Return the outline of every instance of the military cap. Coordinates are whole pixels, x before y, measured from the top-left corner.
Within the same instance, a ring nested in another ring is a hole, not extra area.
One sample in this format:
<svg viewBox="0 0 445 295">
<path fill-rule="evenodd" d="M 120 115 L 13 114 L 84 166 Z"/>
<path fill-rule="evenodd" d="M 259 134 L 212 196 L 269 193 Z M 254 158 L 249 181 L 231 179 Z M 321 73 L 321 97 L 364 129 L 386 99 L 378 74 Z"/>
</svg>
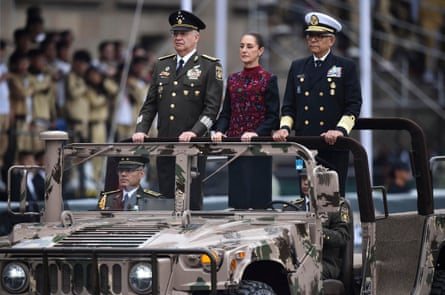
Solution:
<svg viewBox="0 0 445 295">
<path fill-rule="evenodd" d="M 118 169 L 133 169 L 141 167 L 143 167 L 147 161 L 145 158 L 141 157 L 123 157 L 119 159 L 118 165 Z"/>
<path fill-rule="evenodd" d="M 341 31 L 342 27 L 339 21 L 328 15 L 322 13 L 316 12 L 310 12 L 305 15 L 305 22 L 307 25 L 305 32 L 309 32 L 328 33 L 335 34 Z"/>
<path fill-rule="evenodd" d="M 183 10 L 179 10 L 174 12 L 169 16 L 169 22 L 171 26 L 171 31 L 185 31 L 196 30 L 198 31 L 206 28 L 206 26 L 203 21 L 193 14 L 187 11 Z"/>
</svg>

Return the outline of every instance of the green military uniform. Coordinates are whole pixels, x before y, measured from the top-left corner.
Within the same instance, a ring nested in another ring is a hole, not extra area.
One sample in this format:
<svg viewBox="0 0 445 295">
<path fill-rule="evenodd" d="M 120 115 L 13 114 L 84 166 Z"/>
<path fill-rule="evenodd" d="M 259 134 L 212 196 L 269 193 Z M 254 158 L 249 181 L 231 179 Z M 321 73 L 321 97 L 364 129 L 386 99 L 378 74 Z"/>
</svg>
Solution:
<svg viewBox="0 0 445 295">
<path fill-rule="evenodd" d="M 201 55 L 195 52 L 186 62 L 177 74 L 176 71 L 178 62 L 176 53 L 159 58 L 153 69 L 153 80 L 146 99 L 142 107 L 136 122 L 136 132 L 142 132 L 147 133 L 156 115 L 158 115 L 158 137 L 178 137 L 183 132 L 192 130 L 198 137 L 207 134 L 214 123 L 220 108 L 223 91 L 223 82 L 222 67 L 218 59 L 205 55 Z M 175 158 L 159 157 L 157 163 L 160 192 L 168 198 L 173 198 L 175 194 Z M 173 31 L 188 31 L 193 30 L 198 31 L 205 28 L 205 24 L 196 16 L 186 11 L 180 10 L 170 14 L 169 21 Z M 192 180 L 190 209 L 196 210 L 202 208 L 202 179 L 204 175 L 205 159 L 199 158 L 198 163 L 199 176 Z"/>
<path fill-rule="evenodd" d="M 222 69 L 221 65 L 217 59 L 208 56 L 195 53 L 184 66 L 180 73 L 176 76 L 176 54 L 172 54 L 164 57 L 159 58 L 158 63 L 154 66 L 153 79 L 148 95 L 137 119 L 136 132 L 147 132 L 149 129 L 157 113 L 158 115 L 158 137 L 178 137 L 183 131 L 192 131 L 199 136 L 205 135 L 215 121 L 219 110 L 222 96 L 223 84 Z"/>
<path fill-rule="evenodd" d="M 322 255 L 323 259 L 323 264 L 322 279 L 338 279 L 340 275 L 342 263 L 341 253 L 342 249 L 351 238 L 348 226 L 351 217 L 349 215 L 349 210 L 345 203 L 341 201 L 339 212 L 332 212 L 328 213 L 328 217 L 323 223 L 323 251 Z M 300 198 L 289 202 L 295 207 L 302 211 L 307 210 L 305 197 Z M 282 210 L 289 211 L 293 210 L 288 206 L 284 206 Z"/>
<path fill-rule="evenodd" d="M 342 249 L 351 238 L 348 227 L 349 219 L 350 218 L 348 208 L 341 203 L 339 212 L 332 213 L 328 213 L 328 218 L 323 224 L 323 264 L 322 279 L 338 279 L 340 275 L 342 263 L 341 253 Z"/>
<path fill-rule="evenodd" d="M 139 207 L 139 203 L 141 199 L 145 198 L 158 199 L 162 197 L 161 194 L 150 190 L 139 187 L 137 191 L 132 195 L 131 195 L 127 201 L 123 202 L 123 190 L 120 189 L 108 192 L 101 193 L 98 203 L 98 209 L 103 210 L 137 210 Z"/>
</svg>

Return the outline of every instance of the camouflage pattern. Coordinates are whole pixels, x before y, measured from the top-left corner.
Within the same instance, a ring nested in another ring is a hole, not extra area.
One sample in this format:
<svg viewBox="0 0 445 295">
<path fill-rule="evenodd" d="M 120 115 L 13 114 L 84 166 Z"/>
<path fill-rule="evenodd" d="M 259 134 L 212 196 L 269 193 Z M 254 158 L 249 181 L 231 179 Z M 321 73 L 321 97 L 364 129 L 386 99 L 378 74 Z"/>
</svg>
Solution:
<svg viewBox="0 0 445 295">
<path fill-rule="evenodd" d="M 331 210 L 338 210 L 338 185 L 335 173 L 314 164 L 313 152 L 298 144 L 246 144 L 242 143 L 228 144 L 201 143 L 149 144 L 117 144 L 113 145 L 69 144 L 62 149 L 62 139 L 50 134 L 45 136 L 50 152 L 61 157 L 53 157 L 47 167 L 48 182 L 44 219 L 42 224 L 22 224 L 15 227 L 9 238 L 11 247 L 0 248 L 1 257 L 16 257 L 20 260 L 20 254 L 9 252 L 20 251 L 28 252 L 28 266 L 30 270 L 30 280 L 29 293 L 42 292 L 42 282 L 38 272 L 43 263 L 42 252 L 51 253 L 48 262 L 50 269 L 55 268 L 60 275 L 49 279 L 58 281 L 59 289 L 50 291 L 55 294 L 64 294 L 62 274 L 63 264 L 74 270 L 80 268 L 86 273 L 93 263 L 98 265 L 92 269 L 110 268 L 116 264 L 120 265 L 122 276 L 118 278 L 109 272 L 106 294 L 136 294 L 128 285 L 127 275 L 132 259 L 139 260 L 138 255 L 148 258 L 155 253 L 164 257 L 157 259 L 158 280 L 157 287 L 161 294 L 172 294 L 173 290 L 187 294 L 194 290 L 210 290 L 215 279 L 217 289 L 236 288 L 243 278 L 245 271 L 266 262 L 280 270 L 277 274 L 288 281 L 291 294 L 322 294 L 321 270 L 322 226 L 322 216 Z M 306 160 L 311 190 L 312 212 L 248 211 L 232 211 L 214 212 L 210 218 L 190 213 L 188 196 L 191 173 L 191 162 L 197 154 L 214 155 L 227 154 L 232 156 L 265 154 L 274 155 L 283 153 L 292 157 L 299 156 Z M 108 156 L 144 156 L 173 155 L 177 156 L 176 171 L 176 193 L 174 215 L 169 211 L 124 211 L 70 212 L 61 210 L 61 180 L 59 172 L 63 170 L 63 157 L 71 158 L 73 163 L 81 163 L 95 154 L 102 154 Z M 85 281 L 83 287 L 70 286 L 80 294 L 92 294 L 86 283 L 88 275 L 75 279 L 71 277 L 68 282 Z M 199 262 L 199 257 L 206 253 L 215 253 L 210 255 L 216 266 L 214 271 Z M 128 257 L 123 260 L 117 259 L 118 255 L 107 256 L 108 251 L 124 251 Z M 72 255 L 66 248 L 75 249 L 76 255 Z M 113 290 L 116 284 L 121 284 L 121 289 Z M 2 266 L 6 260 L 0 259 Z"/>
</svg>

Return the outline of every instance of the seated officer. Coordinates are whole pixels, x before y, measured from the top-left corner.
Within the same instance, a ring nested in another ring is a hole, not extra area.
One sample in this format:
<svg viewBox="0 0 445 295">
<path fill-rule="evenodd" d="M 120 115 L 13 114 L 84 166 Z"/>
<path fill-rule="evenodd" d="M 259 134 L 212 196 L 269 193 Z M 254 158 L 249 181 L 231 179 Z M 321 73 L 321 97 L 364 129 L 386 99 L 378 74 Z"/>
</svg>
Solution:
<svg viewBox="0 0 445 295">
<path fill-rule="evenodd" d="M 323 265 L 322 278 L 323 280 L 330 279 L 339 279 L 342 265 L 341 250 L 351 238 L 348 228 L 349 214 L 347 207 L 343 206 L 343 202 L 341 200 L 339 211 L 338 213 L 329 212 L 328 217 L 323 223 Z M 302 210 L 309 211 L 310 198 L 309 191 L 309 183 L 305 169 L 302 169 L 299 173 L 301 198 L 293 201 L 291 203 Z"/>
<path fill-rule="evenodd" d="M 102 192 L 99 199 L 98 206 L 99 210 L 137 210 L 138 208 L 139 199 L 144 198 L 152 198 L 157 199 L 162 198 L 161 194 L 141 187 L 140 183 L 144 176 L 145 175 L 144 168 L 146 161 L 144 158 L 134 157 L 124 157 L 119 160 L 117 169 L 119 185 L 119 189 L 107 192 Z"/>
</svg>

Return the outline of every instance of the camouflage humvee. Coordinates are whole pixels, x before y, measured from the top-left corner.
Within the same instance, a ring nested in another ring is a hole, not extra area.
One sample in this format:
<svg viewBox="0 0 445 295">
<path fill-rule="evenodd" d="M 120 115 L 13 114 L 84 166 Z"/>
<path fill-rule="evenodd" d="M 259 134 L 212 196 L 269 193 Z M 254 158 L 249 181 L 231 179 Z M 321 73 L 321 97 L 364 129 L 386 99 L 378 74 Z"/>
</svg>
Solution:
<svg viewBox="0 0 445 295">
<path fill-rule="evenodd" d="M 65 144 L 67 133 L 55 131 L 42 133 L 41 138 L 46 141 L 46 191 L 44 208 L 40 213 L 24 212 L 24 200 L 18 214 L 40 214 L 40 222 L 18 224 L 0 246 L 0 294 L 199 294 L 322 294 L 330 292 L 337 294 L 428 294 L 432 286 L 440 292 L 443 277 L 441 247 L 445 234 L 444 227 L 445 215 L 433 215 L 433 199 L 425 145 L 422 131 L 411 121 L 399 119 L 362 119 L 357 122 L 357 129 L 384 129 L 390 126 L 409 131 L 413 136 L 412 149 L 418 192 L 418 213 L 414 212 L 376 217 L 366 152 L 358 142 L 351 138 L 342 138 L 333 146 L 328 146 L 319 137 L 295 137 L 284 143 L 273 143 L 270 138 L 259 138 L 257 142 L 246 143 L 236 142 L 211 143 L 206 139 L 199 139 L 191 143 L 165 142 L 98 144 Z M 193 159 L 197 156 L 225 155 L 230 157 L 263 155 L 287 157 L 294 160 L 296 156 L 304 160 L 310 185 L 311 212 L 277 209 L 274 203 L 263 210 L 242 210 L 230 209 L 206 211 L 190 211 L 188 197 Z M 62 180 L 65 163 L 77 164 L 90 159 L 96 155 L 111 157 L 176 155 L 176 200 L 142 200 L 137 211 L 69 211 L 62 197 Z M 322 223 L 329 212 L 339 212 L 340 200 L 336 173 L 315 163 L 316 149 L 343 149 L 352 151 L 362 234 L 361 259 L 353 263 L 351 242 L 344 250 L 341 280 L 322 280 Z"/>
</svg>

